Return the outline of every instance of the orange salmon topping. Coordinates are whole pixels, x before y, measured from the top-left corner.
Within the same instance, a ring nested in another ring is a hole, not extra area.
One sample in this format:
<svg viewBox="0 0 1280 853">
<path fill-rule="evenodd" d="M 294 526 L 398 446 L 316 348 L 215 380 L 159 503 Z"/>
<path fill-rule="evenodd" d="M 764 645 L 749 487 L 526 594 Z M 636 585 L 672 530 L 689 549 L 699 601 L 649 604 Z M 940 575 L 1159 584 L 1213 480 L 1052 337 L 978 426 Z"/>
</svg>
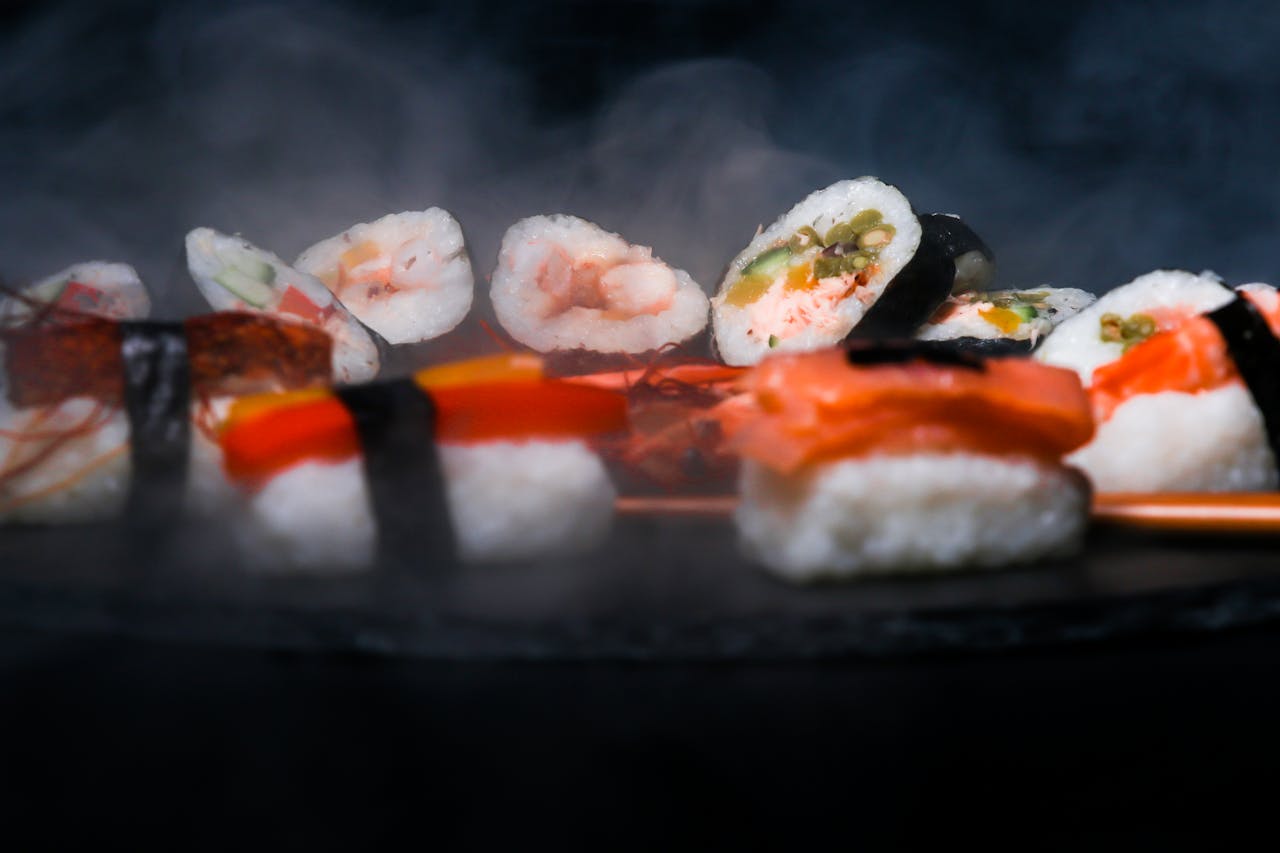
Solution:
<svg viewBox="0 0 1280 853">
<path fill-rule="evenodd" d="M 571 439 L 618 431 L 626 427 L 626 397 L 619 393 L 555 381 L 514 381 L 446 385 L 428 390 L 436 409 L 435 441 L 465 443 L 502 440 Z M 359 444 L 353 421 L 346 408 L 329 393 L 318 396 L 298 395 L 283 398 L 280 405 L 267 406 L 260 400 L 246 411 L 228 420 L 219 437 L 227 473 L 233 480 L 258 482 L 302 461 L 340 461 L 358 454 Z"/>
<path fill-rule="evenodd" d="M 843 350 L 835 349 L 815 353 L 771 356 L 759 365 L 747 381 L 751 396 L 728 401 L 717 410 L 731 446 L 745 456 L 787 474 L 809 464 L 876 453 L 969 451 L 1001 456 L 1022 455 L 1052 462 L 1091 439 L 1094 430 L 1088 399 L 1075 372 L 1016 358 L 986 360 L 982 370 L 933 364 L 924 361 L 868 366 L 851 366 Z"/>
<path fill-rule="evenodd" d="M 1184 319 L 1168 330 L 1162 330 L 1130 348 L 1121 358 L 1095 369 L 1088 392 L 1096 419 L 1100 422 L 1109 418 L 1118 406 L 1134 396 L 1172 391 L 1191 393 L 1213 390 L 1240 380 L 1223 338 L 1214 323 L 1201 314 Z M 1241 295 L 1255 304 L 1266 318 L 1273 334 L 1280 336 L 1280 300 L 1271 292 L 1246 292 Z"/>
</svg>

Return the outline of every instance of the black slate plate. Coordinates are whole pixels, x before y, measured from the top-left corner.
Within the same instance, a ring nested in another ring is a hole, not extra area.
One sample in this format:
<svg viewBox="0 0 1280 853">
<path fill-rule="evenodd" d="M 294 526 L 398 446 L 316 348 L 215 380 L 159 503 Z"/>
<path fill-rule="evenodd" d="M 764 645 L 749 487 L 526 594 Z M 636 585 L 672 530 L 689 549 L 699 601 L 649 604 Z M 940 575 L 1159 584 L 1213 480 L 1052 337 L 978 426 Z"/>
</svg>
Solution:
<svg viewBox="0 0 1280 853">
<path fill-rule="evenodd" d="M 624 659 L 729 660 L 813 659 L 982 650 L 1097 641 L 1155 633 L 1203 631 L 1264 623 L 1280 618 L 1280 540 L 1269 537 L 1160 536 L 1097 528 L 1075 558 L 1008 570 L 797 588 L 776 582 L 740 556 L 727 524 L 660 519 L 629 519 L 621 523 L 608 549 L 567 561 L 476 567 L 421 566 L 415 575 L 373 572 L 345 579 L 255 578 L 239 568 L 220 530 L 194 527 L 180 532 L 170 547 L 138 546 L 113 525 L 6 529 L 0 536 L 0 624 L 272 648 L 347 650 L 440 659 Z"/>
</svg>

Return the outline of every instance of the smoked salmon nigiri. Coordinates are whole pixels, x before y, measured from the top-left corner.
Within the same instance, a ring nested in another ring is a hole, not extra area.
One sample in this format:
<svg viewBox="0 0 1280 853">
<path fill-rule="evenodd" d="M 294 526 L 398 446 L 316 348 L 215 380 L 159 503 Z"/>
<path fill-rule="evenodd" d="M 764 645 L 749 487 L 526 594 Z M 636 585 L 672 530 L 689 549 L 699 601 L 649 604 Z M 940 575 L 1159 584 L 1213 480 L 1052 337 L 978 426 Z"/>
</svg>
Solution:
<svg viewBox="0 0 1280 853">
<path fill-rule="evenodd" d="M 878 573 L 1001 565 L 1064 552 L 1077 543 L 1085 523 L 1088 493 L 1085 479 L 1062 465 L 1062 456 L 1089 440 L 1094 427 L 1087 397 L 1075 373 L 1020 359 L 985 359 L 918 342 L 880 343 L 765 359 L 747 381 L 749 394 L 721 406 L 722 422 L 729 444 L 743 456 L 738 527 L 747 548 L 768 568 L 787 579 L 804 581 Z"/>
</svg>

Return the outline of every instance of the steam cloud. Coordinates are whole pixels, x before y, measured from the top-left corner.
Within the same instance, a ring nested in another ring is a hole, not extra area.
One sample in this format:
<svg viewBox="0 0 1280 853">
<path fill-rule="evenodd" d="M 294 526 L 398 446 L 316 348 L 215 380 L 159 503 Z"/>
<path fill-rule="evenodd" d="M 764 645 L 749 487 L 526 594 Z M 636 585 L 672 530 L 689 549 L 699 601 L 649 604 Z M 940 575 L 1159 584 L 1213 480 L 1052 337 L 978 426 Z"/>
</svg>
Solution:
<svg viewBox="0 0 1280 853">
<path fill-rule="evenodd" d="M 767 20 L 723 45 L 708 39 L 708 57 L 625 68 L 600 104 L 552 115 L 538 107 L 554 82 L 514 50 L 530 20 L 468 19 L 465 14 L 379 15 L 337 5 L 197 4 L 105 10 L 100 4 L 69 3 L 28 14 L 0 38 L 0 278 L 19 285 L 76 261 L 100 258 L 131 262 L 154 289 L 162 316 L 205 309 L 181 262 L 182 236 L 197 224 L 237 232 L 285 257 L 351 224 L 403 209 L 443 206 L 462 221 L 478 273 L 491 270 L 503 230 L 519 217 L 546 212 L 572 212 L 648 245 L 713 290 L 724 265 L 755 231 L 810 191 L 842 177 L 873 173 L 903 189 L 919 210 L 961 213 L 997 251 L 1008 287 L 1050 283 L 1103 290 L 1154 267 L 1213 268 L 1233 282 L 1280 279 L 1274 244 L 1280 202 L 1275 138 L 1280 122 L 1280 65 L 1271 51 L 1280 23 L 1265 3 L 1237 5 L 1230 16 L 1207 4 L 1151 9 L 1086 4 L 1044 20 L 952 17 L 908 33 L 923 5 L 883 12 L 876 38 L 857 42 L 858 27 L 831 20 L 785 40 Z M 772 14 L 799 28 L 823 10 L 799 4 Z M 582 54 L 607 63 L 612 46 Z"/>
</svg>

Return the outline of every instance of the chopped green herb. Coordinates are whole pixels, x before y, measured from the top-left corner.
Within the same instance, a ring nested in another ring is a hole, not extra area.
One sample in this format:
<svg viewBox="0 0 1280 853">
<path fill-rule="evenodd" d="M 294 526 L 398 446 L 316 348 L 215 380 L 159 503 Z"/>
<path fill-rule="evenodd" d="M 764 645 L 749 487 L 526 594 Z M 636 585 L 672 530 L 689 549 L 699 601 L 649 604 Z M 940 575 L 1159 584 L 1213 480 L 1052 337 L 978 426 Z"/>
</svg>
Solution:
<svg viewBox="0 0 1280 853">
<path fill-rule="evenodd" d="M 1132 315 L 1126 319 L 1115 313 L 1106 313 L 1100 319 L 1100 341 L 1114 343 L 1121 343 L 1126 351 L 1135 344 L 1143 341 L 1155 333 L 1157 327 L 1154 319 L 1148 315 L 1139 313 Z"/>
<path fill-rule="evenodd" d="M 856 229 L 848 222 L 835 224 L 828 230 L 825 236 L 825 242 L 828 246 L 846 242 L 851 242 L 857 239 L 858 233 Z"/>
<path fill-rule="evenodd" d="M 861 233 L 858 239 L 858 246 L 864 249 L 879 249 L 888 244 L 896 233 L 896 229 L 892 225 L 881 224 Z"/>
<path fill-rule="evenodd" d="M 778 345 L 779 341 L 778 337 L 775 335 L 770 335 L 768 339 L 768 344 L 769 348 L 774 348 Z"/>
<path fill-rule="evenodd" d="M 855 232 L 859 233 L 863 233 L 880 224 L 883 220 L 883 216 L 880 211 L 873 209 L 866 209 L 853 217 L 848 223 Z"/>
<path fill-rule="evenodd" d="M 809 248 L 816 247 L 821 248 L 825 245 L 821 236 L 812 226 L 805 225 L 799 228 L 790 240 L 788 245 L 793 253 L 798 254 Z"/>
</svg>

